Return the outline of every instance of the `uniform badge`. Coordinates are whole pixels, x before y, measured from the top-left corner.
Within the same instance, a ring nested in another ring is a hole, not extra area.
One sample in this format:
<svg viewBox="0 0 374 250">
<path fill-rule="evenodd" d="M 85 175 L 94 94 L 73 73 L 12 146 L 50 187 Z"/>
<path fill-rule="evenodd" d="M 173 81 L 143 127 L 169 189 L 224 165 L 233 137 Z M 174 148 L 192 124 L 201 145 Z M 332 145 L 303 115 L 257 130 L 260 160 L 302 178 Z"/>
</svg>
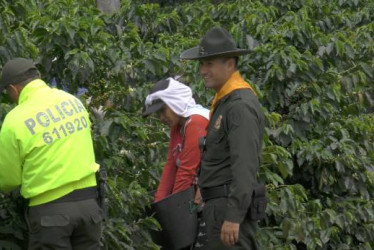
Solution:
<svg viewBox="0 0 374 250">
<path fill-rule="evenodd" d="M 221 125 L 222 117 L 223 119 L 222 115 L 218 115 L 220 116 L 216 119 L 214 126 L 215 129 L 218 130 L 220 129 Z"/>
</svg>

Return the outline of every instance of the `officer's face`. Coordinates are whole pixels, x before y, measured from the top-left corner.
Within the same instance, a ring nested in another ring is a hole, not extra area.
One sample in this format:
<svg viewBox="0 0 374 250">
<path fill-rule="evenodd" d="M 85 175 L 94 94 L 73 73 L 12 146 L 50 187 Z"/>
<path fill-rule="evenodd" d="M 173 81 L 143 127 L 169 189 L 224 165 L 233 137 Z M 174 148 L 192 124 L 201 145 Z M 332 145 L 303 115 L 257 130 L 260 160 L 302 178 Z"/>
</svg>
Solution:
<svg viewBox="0 0 374 250">
<path fill-rule="evenodd" d="M 172 109 L 171 109 L 166 105 L 164 105 L 164 107 L 160 109 L 157 113 L 161 122 L 166 125 L 170 127 L 170 128 L 175 126 L 178 125 L 181 119 L 181 117 L 174 113 Z"/>
<path fill-rule="evenodd" d="M 199 68 L 200 74 L 204 80 L 206 88 L 213 88 L 217 92 L 219 91 L 226 81 L 230 78 L 231 74 L 235 71 L 235 59 L 231 58 L 212 58 L 210 59 L 204 59 L 200 60 L 200 64 Z"/>
</svg>

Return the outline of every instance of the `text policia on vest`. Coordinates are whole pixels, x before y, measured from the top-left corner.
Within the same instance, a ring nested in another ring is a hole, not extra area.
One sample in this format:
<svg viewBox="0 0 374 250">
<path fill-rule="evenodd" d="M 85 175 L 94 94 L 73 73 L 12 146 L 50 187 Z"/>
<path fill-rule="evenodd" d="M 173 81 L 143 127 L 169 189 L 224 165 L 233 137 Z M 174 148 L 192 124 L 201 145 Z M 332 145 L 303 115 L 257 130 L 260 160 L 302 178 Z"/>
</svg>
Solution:
<svg viewBox="0 0 374 250">
<path fill-rule="evenodd" d="M 24 121 L 24 123 L 33 136 L 38 130 L 38 128 L 44 131 L 48 127 L 66 119 L 68 119 L 66 123 L 61 125 L 57 127 L 53 127 L 50 132 L 46 132 L 43 134 L 43 138 L 46 144 L 50 144 L 53 142 L 54 138 L 59 139 L 63 136 L 68 136 L 68 133 L 71 134 L 84 128 L 88 127 L 88 122 L 85 116 L 78 117 L 78 114 L 85 110 L 84 106 L 76 99 L 72 99 L 68 100 L 65 100 L 51 108 L 47 108 L 43 111 L 37 112 L 34 116 L 29 118 Z"/>
</svg>

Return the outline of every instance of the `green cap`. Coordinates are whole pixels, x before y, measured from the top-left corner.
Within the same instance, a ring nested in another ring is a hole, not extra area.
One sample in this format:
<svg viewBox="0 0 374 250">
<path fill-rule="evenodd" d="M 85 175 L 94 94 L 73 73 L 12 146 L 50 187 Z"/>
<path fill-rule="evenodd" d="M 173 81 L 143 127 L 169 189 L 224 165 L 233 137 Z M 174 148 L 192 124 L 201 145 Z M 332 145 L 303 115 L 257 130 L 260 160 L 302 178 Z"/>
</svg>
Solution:
<svg viewBox="0 0 374 250">
<path fill-rule="evenodd" d="M 2 70 L 1 80 L 0 85 L 0 92 L 2 92 L 8 85 L 20 83 L 35 75 L 38 71 L 34 64 L 32 60 L 23 58 L 16 58 L 7 62 L 4 66 Z"/>
</svg>

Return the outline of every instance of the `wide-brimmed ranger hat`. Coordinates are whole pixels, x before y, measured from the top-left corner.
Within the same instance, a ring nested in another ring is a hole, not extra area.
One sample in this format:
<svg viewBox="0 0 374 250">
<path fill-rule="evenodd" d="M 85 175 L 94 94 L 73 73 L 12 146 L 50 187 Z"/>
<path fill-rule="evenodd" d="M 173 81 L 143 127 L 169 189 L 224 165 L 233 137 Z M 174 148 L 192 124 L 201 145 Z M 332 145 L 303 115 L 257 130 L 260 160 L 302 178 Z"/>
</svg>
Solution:
<svg viewBox="0 0 374 250">
<path fill-rule="evenodd" d="M 3 68 L 2 71 L 0 85 L 0 93 L 8 86 L 11 84 L 17 84 L 22 82 L 26 80 L 35 75 L 38 71 L 32 60 L 27 59 L 23 58 L 14 58 L 6 63 Z"/>
<path fill-rule="evenodd" d="M 195 60 L 214 57 L 235 57 L 246 54 L 250 53 L 251 51 L 247 49 L 243 49 L 237 48 L 234 40 L 230 34 L 224 29 L 220 27 L 215 27 L 208 30 L 205 34 L 201 40 L 199 45 L 185 51 L 181 53 L 180 58 L 187 60 Z"/>
</svg>

